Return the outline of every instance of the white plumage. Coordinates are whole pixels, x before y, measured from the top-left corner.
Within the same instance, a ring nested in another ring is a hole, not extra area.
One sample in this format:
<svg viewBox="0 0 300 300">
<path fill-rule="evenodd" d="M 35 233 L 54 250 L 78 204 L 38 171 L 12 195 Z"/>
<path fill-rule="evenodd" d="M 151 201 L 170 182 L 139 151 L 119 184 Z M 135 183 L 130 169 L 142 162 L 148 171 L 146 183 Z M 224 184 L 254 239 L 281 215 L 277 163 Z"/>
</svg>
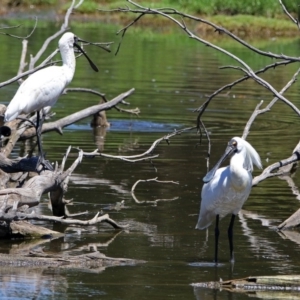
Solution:
<svg viewBox="0 0 300 300">
<path fill-rule="evenodd" d="M 63 35 L 59 41 L 59 47 L 63 63 L 63 66 L 51 66 L 38 71 L 30 76 L 22 83 L 17 92 L 9 104 L 5 113 L 5 121 L 11 121 L 13 120 L 23 113 L 27 114 L 33 112 L 38 111 L 48 106 L 53 106 L 67 85 L 72 81 L 75 71 L 76 63 L 74 51 L 75 35 L 69 32 Z"/>
<path fill-rule="evenodd" d="M 232 214 L 233 217 L 228 230 L 229 240 L 231 244 L 231 258 L 233 261 L 232 228 L 234 220 L 234 216 L 238 213 L 249 196 L 252 186 L 252 178 L 253 164 L 262 169 L 262 167 L 259 155 L 253 147 L 246 141 L 238 137 L 234 137 L 229 143 L 223 156 L 216 165 L 203 179 L 206 182 L 203 186 L 201 196 L 202 200 L 201 203 L 199 216 L 196 229 L 206 229 L 216 218 L 216 238 L 215 261 L 217 261 L 218 225 L 219 220 L 228 214 Z M 229 166 L 221 168 L 219 167 L 223 160 L 232 153 L 234 153 L 231 159 Z"/>
<path fill-rule="evenodd" d="M 51 164 L 44 159 L 40 137 L 44 116 L 46 111 L 53 106 L 66 87 L 72 80 L 75 72 L 76 62 L 74 51 L 74 46 L 80 50 L 83 55 L 87 58 L 92 68 L 97 72 L 97 68 L 77 43 L 79 40 L 72 32 L 66 32 L 60 39 L 58 44 L 62 60 L 62 66 L 52 66 L 39 70 L 27 78 L 20 86 L 7 108 L 4 117 L 5 122 L 15 120 L 20 114 L 26 114 L 34 112 L 37 112 L 37 117 L 36 128 L 40 158 L 37 167 L 41 163 L 48 169 L 52 170 L 53 168 Z M 40 120 L 40 111 L 42 111 L 42 117 Z"/>
</svg>

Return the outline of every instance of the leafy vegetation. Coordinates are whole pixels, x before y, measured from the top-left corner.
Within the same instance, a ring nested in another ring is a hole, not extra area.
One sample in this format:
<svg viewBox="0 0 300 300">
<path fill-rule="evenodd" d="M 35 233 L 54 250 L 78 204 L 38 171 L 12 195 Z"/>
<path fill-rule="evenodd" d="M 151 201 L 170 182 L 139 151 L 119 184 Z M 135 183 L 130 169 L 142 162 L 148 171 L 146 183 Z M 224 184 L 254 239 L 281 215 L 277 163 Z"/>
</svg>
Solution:
<svg viewBox="0 0 300 300">
<path fill-rule="evenodd" d="M 183 8 L 198 14 L 213 15 L 219 14 L 234 15 L 240 14 L 251 15 L 263 16 L 268 17 L 274 17 L 282 13 L 282 9 L 278 1 L 274 0 L 246 0 L 242 1 L 238 0 L 165 0 L 170 6 L 177 5 L 181 6 Z M 290 12 L 297 13 L 300 1 L 290 0 L 283 0 L 283 2 L 289 10 Z"/>
<path fill-rule="evenodd" d="M 146 7 L 157 8 L 157 7 L 174 8 L 181 12 L 197 16 L 204 16 L 207 20 L 225 27 L 230 31 L 243 37 L 250 39 L 268 36 L 271 37 L 294 37 L 298 32 L 298 28 L 287 17 L 283 12 L 278 0 L 246 0 L 242 1 L 238 0 L 135 0 L 139 4 Z M 86 0 L 76 10 L 78 15 L 83 14 L 91 16 L 91 22 L 95 17 L 101 19 L 104 23 L 125 24 L 134 17 L 133 14 L 119 13 L 109 13 L 99 12 L 99 9 L 108 10 L 121 7 L 132 6 L 125 0 L 105 0 L 100 2 L 97 0 Z M 18 2 L 19 6 L 28 7 L 33 5 L 43 7 L 41 8 L 54 7 L 60 13 L 64 13 L 70 5 L 71 1 L 67 0 L 58 1 L 54 0 L 5 0 L 6 7 L 9 9 L 17 4 Z M 148 16 L 138 23 L 143 29 L 149 31 L 155 30 L 170 31 L 166 20 L 152 16 Z M 300 0 L 282 0 L 290 13 L 299 18 L 299 14 Z M 203 24 L 197 24 L 195 30 L 209 36 L 214 31 Z"/>
<path fill-rule="evenodd" d="M 282 9 L 277 0 L 242 0 L 244 1 L 236 0 L 160 0 L 162 1 L 154 0 L 149 1 L 141 0 L 137 0 L 137 2 L 143 5 L 153 7 L 172 7 L 185 12 L 208 15 L 224 14 L 227 15 L 235 15 L 239 14 L 252 15 L 270 17 L 275 17 L 282 13 Z M 105 6 L 110 8 L 123 6 L 127 1 L 115 0 L 107 0 L 100 3 L 96 0 L 90 0 L 85 2 L 80 8 L 81 13 L 94 13 L 97 8 Z M 40 5 L 44 6 L 57 4 L 57 0 L 22 0 L 20 5 Z M 289 11 L 295 14 L 298 14 L 300 0 L 282 0 Z M 59 2 L 62 4 L 68 4 L 69 6 L 70 1 L 65 0 Z M 7 3 L 13 5 L 15 1 L 13 0 L 7 0 Z"/>
<path fill-rule="evenodd" d="M 26 6 L 33 5 L 40 5 L 44 6 L 48 5 L 52 5 L 56 4 L 57 1 L 55 0 L 24 0 L 20 3 L 26 5 Z M 15 2 L 13 1 L 8 1 L 11 2 Z"/>
</svg>

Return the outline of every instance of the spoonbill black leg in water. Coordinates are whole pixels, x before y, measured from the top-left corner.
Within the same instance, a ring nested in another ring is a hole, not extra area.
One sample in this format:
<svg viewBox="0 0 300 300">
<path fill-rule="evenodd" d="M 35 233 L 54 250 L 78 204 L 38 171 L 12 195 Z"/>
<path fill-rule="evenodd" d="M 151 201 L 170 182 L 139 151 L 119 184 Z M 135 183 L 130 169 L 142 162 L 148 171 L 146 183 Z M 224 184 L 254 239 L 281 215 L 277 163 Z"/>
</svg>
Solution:
<svg viewBox="0 0 300 300">
<path fill-rule="evenodd" d="M 252 178 L 253 164 L 261 169 L 262 167 L 259 155 L 253 147 L 246 141 L 238 137 L 233 137 L 229 143 L 223 155 L 214 168 L 211 169 L 203 179 L 204 183 L 201 195 L 202 200 L 201 203 L 199 216 L 196 229 L 204 229 L 210 226 L 214 219 L 216 220 L 215 233 L 215 253 L 214 258 L 216 264 L 218 261 L 218 249 L 219 227 L 219 220 L 228 214 L 232 214 L 231 220 L 228 229 L 228 234 L 230 253 L 230 261 L 234 262 L 233 245 L 233 227 L 236 214 L 238 213 L 249 196 L 252 186 Z M 231 154 L 233 154 L 230 161 L 230 166 L 219 168 L 222 162 Z"/>
<path fill-rule="evenodd" d="M 58 44 L 62 60 L 62 66 L 52 66 L 39 70 L 26 79 L 21 85 L 8 106 L 4 116 L 6 122 L 14 120 L 22 113 L 26 114 L 34 112 L 37 112 L 36 132 L 38 141 L 39 155 L 39 160 L 37 167 L 42 164 L 43 168 L 53 170 L 52 164 L 45 160 L 45 156 L 43 152 L 40 137 L 45 113 L 44 109 L 48 107 L 52 107 L 56 102 L 58 98 L 63 92 L 66 87 L 72 80 L 75 72 L 76 62 L 74 51 L 74 47 L 80 50 L 87 59 L 94 70 L 98 73 L 98 69 L 77 43 L 81 41 L 85 42 L 74 35 L 73 33 L 67 32 L 60 39 Z M 41 112 L 42 117 L 39 116 Z"/>
</svg>

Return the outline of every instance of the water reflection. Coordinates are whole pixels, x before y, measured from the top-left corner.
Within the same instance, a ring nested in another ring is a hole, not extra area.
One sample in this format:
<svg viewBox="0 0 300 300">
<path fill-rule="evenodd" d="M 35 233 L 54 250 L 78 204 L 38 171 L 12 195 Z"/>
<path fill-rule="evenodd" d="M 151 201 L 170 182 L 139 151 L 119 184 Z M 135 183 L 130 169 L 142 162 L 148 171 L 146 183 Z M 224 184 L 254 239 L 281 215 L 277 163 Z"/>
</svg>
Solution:
<svg viewBox="0 0 300 300">
<path fill-rule="evenodd" d="M 18 268 L 14 269 L 8 268 L 0 268 L 0 276 L 1 280 L 0 287 L 0 298 L 3 299 L 56 299 L 62 295 L 66 295 L 69 287 L 69 285 L 66 277 L 62 276 L 58 273 L 56 274 L 52 272 L 49 273 L 47 270 L 35 268 Z"/>
<path fill-rule="evenodd" d="M 211 292 L 206 289 L 195 287 L 194 288 L 195 299 L 199 300 L 202 299 L 211 299 L 215 300 L 220 299 L 247 299 L 251 298 L 266 299 L 300 299 L 297 291 L 259 291 L 247 290 L 247 291 L 240 289 L 231 290 L 229 289 L 225 289 L 222 291 L 217 291 Z"/>
</svg>

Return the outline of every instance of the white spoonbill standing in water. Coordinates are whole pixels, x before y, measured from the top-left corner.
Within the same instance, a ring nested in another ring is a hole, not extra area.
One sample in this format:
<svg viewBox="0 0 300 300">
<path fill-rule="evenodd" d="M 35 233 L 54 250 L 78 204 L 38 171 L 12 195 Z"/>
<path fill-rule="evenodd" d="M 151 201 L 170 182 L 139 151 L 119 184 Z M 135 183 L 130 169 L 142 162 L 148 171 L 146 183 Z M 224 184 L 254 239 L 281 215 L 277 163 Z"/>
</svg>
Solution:
<svg viewBox="0 0 300 300">
<path fill-rule="evenodd" d="M 22 83 L 14 97 L 9 104 L 5 113 L 5 121 L 11 121 L 15 119 L 22 113 L 29 114 L 27 113 L 37 112 L 36 128 L 39 152 L 39 160 L 37 166 L 37 168 L 41 162 L 47 169 L 53 169 L 52 165 L 45 160 L 41 145 L 40 136 L 45 115 L 44 110 L 47 107 L 52 107 L 56 102 L 58 98 L 63 92 L 66 87 L 72 80 L 75 72 L 76 62 L 74 51 L 74 46 L 79 49 L 89 62 L 92 68 L 98 73 L 98 69 L 77 43 L 77 42 L 84 41 L 79 39 L 72 32 L 66 32 L 60 39 L 58 44 L 62 59 L 62 66 L 51 66 L 40 70 L 36 72 L 29 77 Z M 40 115 L 40 110 L 42 113 L 42 118 Z"/>
<path fill-rule="evenodd" d="M 206 229 L 216 218 L 215 233 L 215 254 L 214 258 L 216 264 L 218 261 L 218 249 L 219 227 L 219 220 L 228 214 L 232 214 L 231 220 L 228 229 L 228 235 L 230 251 L 230 258 L 232 262 L 234 261 L 233 250 L 233 227 L 236 214 L 238 213 L 249 196 L 252 186 L 252 178 L 253 164 L 262 169 L 260 157 L 254 148 L 246 141 L 238 137 L 234 137 L 228 144 L 224 154 L 213 169 L 203 178 L 204 184 L 202 189 L 201 198 L 202 198 L 199 216 L 196 229 Z M 230 166 L 219 168 L 222 162 L 231 154 L 233 155 L 230 161 Z"/>
</svg>

